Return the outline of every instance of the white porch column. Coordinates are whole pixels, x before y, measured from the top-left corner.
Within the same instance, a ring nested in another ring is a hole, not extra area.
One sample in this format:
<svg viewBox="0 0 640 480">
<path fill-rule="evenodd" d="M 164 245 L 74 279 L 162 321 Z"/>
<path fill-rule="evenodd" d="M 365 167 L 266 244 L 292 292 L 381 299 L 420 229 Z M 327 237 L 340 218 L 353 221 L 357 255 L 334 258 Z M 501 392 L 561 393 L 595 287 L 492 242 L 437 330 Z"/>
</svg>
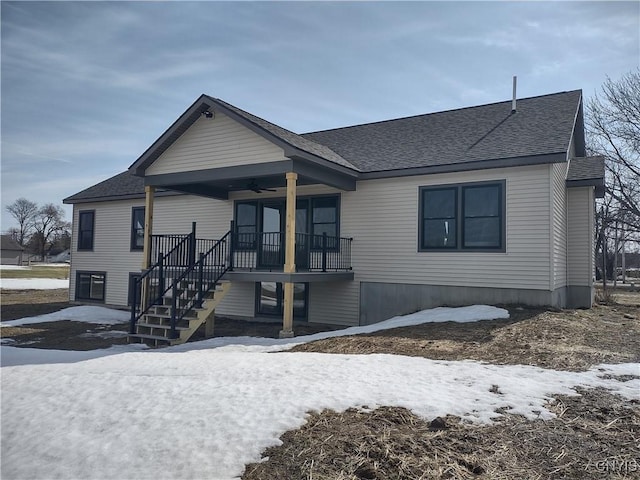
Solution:
<svg viewBox="0 0 640 480">
<path fill-rule="evenodd" d="M 286 175 L 287 184 L 286 203 L 286 222 L 285 245 L 285 258 L 284 273 L 294 273 L 296 268 L 295 265 L 295 236 L 296 228 L 295 224 L 297 173 L 289 172 Z M 290 282 L 284 282 L 283 328 L 280 332 L 280 338 L 288 338 L 293 337 L 293 308 L 294 284 Z"/>
</svg>

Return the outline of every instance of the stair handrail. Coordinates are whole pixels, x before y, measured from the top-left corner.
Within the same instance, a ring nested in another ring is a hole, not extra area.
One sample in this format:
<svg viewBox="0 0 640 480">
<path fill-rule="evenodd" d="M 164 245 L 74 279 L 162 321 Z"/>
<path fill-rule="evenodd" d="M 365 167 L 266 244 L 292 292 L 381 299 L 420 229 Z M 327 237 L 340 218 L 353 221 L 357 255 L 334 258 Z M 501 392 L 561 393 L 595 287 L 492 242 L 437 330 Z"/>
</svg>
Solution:
<svg viewBox="0 0 640 480">
<path fill-rule="evenodd" d="M 191 251 L 191 245 L 195 245 L 195 230 L 193 230 L 181 240 L 167 253 L 158 252 L 158 260 L 140 275 L 133 278 L 131 296 L 131 306 L 130 333 L 134 335 L 137 322 L 143 315 L 147 313 L 154 304 L 166 294 L 171 287 L 164 288 L 164 273 L 167 266 L 168 268 L 167 260 L 187 245 Z M 142 285 L 143 280 L 148 277 L 152 277 L 156 272 L 160 275 L 158 277 L 160 282 L 158 290 L 158 294 L 152 302 L 149 298 L 148 292 L 141 292 L 146 294 L 148 300 L 145 306 L 138 311 L 138 300 L 142 300 L 138 295 L 138 285 Z"/>
<path fill-rule="evenodd" d="M 170 327 L 170 331 L 169 338 L 174 339 L 179 337 L 176 328 L 177 323 L 195 308 L 201 307 L 204 293 L 204 271 L 206 260 L 215 254 L 216 258 L 213 267 L 219 267 L 212 270 L 214 274 L 212 277 L 207 279 L 208 286 L 207 291 L 214 288 L 229 269 L 230 265 L 227 253 L 231 238 L 231 229 L 221 238 L 206 252 L 200 254 L 197 262 L 185 269 L 180 276 L 173 279 L 171 288 L 172 290 L 172 297 Z M 197 267 L 198 277 L 196 284 L 198 288 L 192 297 L 188 299 L 188 303 L 180 307 L 180 313 L 178 313 L 177 301 L 178 287 L 179 283 L 186 279 L 188 275 L 195 271 Z"/>
</svg>

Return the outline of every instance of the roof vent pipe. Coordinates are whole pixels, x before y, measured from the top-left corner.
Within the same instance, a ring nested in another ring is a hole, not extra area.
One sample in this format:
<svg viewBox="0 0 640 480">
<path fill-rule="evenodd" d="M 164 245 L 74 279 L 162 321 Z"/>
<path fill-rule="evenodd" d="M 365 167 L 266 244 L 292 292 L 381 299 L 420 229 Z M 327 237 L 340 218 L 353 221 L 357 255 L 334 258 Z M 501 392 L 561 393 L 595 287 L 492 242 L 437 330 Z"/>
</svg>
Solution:
<svg viewBox="0 0 640 480">
<path fill-rule="evenodd" d="M 512 109 L 511 114 L 516 113 L 516 90 L 517 80 L 517 76 L 513 76 L 513 88 L 512 105 Z"/>
</svg>

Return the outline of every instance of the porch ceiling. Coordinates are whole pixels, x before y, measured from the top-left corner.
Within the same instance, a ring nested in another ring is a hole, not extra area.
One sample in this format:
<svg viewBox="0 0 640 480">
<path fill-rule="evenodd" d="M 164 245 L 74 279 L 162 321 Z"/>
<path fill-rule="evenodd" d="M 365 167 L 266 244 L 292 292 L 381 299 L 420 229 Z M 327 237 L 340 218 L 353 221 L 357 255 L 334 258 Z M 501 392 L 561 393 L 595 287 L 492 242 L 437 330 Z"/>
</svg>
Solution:
<svg viewBox="0 0 640 480">
<path fill-rule="evenodd" d="M 229 192 L 233 191 L 250 190 L 249 184 L 253 182 L 258 185 L 261 189 L 282 187 L 286 186 L 286 172 L 294 172 L 298 174 L 298 185 L 324 184 L 347 191 L 352 191 L 356 189 L 356 177 L 308 163 L 302 160 L 286 160 L 280 161 L 263 163 L 175 173 L 145 176 L 145 185 L 155 186 L 187 193 L 221 199 L 228 199 Z"/>
</svg>

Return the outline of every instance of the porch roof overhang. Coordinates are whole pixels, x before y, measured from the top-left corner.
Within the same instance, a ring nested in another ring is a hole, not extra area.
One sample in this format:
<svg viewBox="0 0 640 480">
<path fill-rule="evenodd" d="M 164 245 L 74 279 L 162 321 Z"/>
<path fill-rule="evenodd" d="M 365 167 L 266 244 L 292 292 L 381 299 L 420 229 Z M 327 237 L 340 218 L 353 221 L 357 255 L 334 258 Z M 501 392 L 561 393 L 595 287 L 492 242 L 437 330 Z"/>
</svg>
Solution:
<svg viewBox="0 0 640 480">
<path fill-rule="evenodd" d="M 262 188 L 273 188 L 286 186 L 286 172 L 294 172 L 298 174 L 298 185 L 323 184 L 346 191 L 354 191 L 356 187 L 356 173 L 338 169 L 334 166 L 328 167 L 299 158 L 293 158 L 285 160 L 245 165 L 144 176 L 145 185 L 163 188 L 186 193 L 220 199 L 228 199 L 231 191 L 249 190 L 248 185 L 251 181 L 255 181 Z"/>
</svg>

